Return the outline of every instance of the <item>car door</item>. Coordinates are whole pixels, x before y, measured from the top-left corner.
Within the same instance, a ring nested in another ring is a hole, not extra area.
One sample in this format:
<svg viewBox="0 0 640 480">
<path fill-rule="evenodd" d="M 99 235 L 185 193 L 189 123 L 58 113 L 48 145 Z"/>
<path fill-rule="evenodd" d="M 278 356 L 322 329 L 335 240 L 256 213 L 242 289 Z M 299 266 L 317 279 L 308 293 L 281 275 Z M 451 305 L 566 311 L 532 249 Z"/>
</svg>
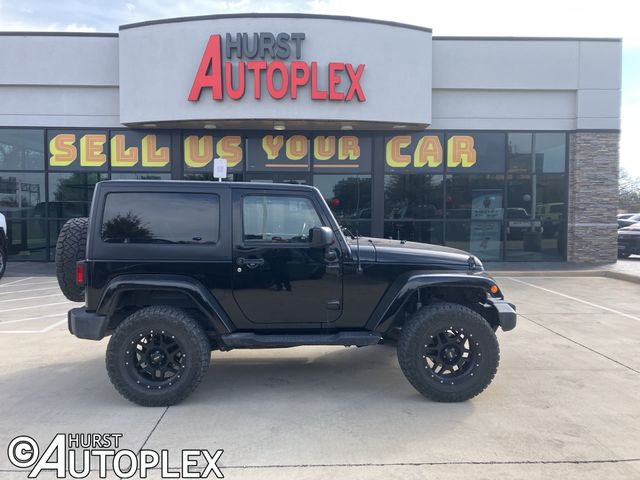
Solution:
<svg viewBox="0 0 640 480">
<path fill-rule="evenodd" d="M 234 191 L 234 218 L 239 220 L 234 223 L 233 260 L 234 264 L 233 285 L 233 296 L 247 320 L 257 324 L 276 324 L 288 326 L 318 324 L 335 321 L 341 313 L 342 287 L 340 250 L 337 242 L 327 247 L 312 247 L 309 241 L 311 228 L 328 224 L 327 219 L 323 218 L 313 196 L 298 192 L 279 193 L 269 190 L 247 190 Z"/>
</svg>

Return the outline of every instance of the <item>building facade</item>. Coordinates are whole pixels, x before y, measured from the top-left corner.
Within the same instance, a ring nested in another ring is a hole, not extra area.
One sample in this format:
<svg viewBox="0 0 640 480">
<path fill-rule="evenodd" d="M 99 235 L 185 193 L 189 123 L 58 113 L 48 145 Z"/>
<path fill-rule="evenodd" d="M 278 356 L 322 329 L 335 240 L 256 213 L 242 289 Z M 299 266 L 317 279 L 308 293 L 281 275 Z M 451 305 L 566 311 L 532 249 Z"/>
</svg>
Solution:
<svg viewBox="0 0 640 480">
<path fill-rule="evenodd" d="M 428 28 L 347 17 L 248 14 L 173 19 L 122 26 L 118 34 L 0 33 L 0 210 L 8 219 L 10 260 L 52 261 L 58 231 L 67 218 L 87 215 L 95 182 L 112 178 L 212 180 L 214 158 L 227 159 L 229 181 L 294 182 L 314 185 L 322 192 L 340 223 L 354 233 L 449 245 L 471 251 L 485 261 L 544 261 L 607 262 L 616 260 L 616 222 L 621 73 L 621 43 L 619 39 L 434 37 Z"/>
</svg>

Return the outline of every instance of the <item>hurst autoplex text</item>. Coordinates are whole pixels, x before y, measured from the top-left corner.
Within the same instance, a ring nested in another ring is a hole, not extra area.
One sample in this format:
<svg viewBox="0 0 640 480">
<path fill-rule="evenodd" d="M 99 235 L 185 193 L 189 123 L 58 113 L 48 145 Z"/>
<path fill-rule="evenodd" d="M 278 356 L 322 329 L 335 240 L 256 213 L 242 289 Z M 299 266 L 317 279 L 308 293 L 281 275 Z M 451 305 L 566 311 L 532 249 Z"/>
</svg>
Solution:
<svg viewBox="0 0 640 480">
<path fill-rule="evenodd" d="M 210 89 L 213 100 L 221 101 L 225 99 L 238 100 L 247 95 L 251 95 L 258 100 L 266 96 L 276 99 L 290 98 L 294 100 L 303 95 L 318 101 L 358 101 L 363 103 L 366 99 L 361 83 L 365 65 L 340 62 L 332 62 L 320 65 L 315 61 L 301 61 L 305 33 L 280 33 L 276 34 L 263 32 L 250 35 L 246 33 L 226 34 L 224 40 L 220 34 L 211 35 L 208 41 L 187 100 L 195 102 L 199 100 L 203 91 Z"/>
</svg>

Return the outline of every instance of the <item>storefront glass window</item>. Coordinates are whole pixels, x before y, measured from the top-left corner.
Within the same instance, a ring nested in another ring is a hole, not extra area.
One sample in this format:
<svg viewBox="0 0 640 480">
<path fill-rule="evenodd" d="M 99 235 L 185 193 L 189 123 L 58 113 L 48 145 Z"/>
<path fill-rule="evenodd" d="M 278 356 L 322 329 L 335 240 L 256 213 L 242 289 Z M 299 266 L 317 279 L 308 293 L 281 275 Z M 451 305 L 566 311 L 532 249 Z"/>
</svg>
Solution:
<svg viewBox="0 0 640 480">
<path fill-rule="evenodd" d="M 0 170 L 40 170 L 44 169 L 44 154 L 43 150 L 44 142 L 44 130 L 32 129 L 0 129 Z"/>
<path fill-rule="evenodd" d="M 111 179 L 116 180 L 122 179 L 143 180 L 170 180 L 171 178 L 170 173 L 142 173 L 116 172 L 111 173 Z"/>
<path fill-rule="evenodd" d="M 396 174 L 394 175 L 385 175 L 384 188 L 384 213 L 385 219 L 430 219 L 443 217 L 443 193 L 444 179 L 443 175 L 426 175 Z"/>
<path fill-rule="evenodd" d="M 46 260 L 47 235 L 46 228 L 46 221 L 43 219 L 18 220 L 14 218 L 7 218 L 7 239 L 9 260 L 24 260 L 39 261 Z"/>
<path fill-rule="evenodd" d="M 315 187 L 319 189 L 340 225 L 350 230 L 352 234 L 370 235 L 371 215 L 371 175 L 328 175 L 314 175 L 313 179 Z"/>
<path fill-rule="evenodd" d="M 90 204 L 93 196 L 93 191 L 96 183 L 103 180 L 107 180 L 108 177 L 106 173 L 57 172 L 49 174 L 49 217 L 68 218 L 83 216 L 88 216 Z"/>
<path fill-rule="evenodd" d="M 440 245 L 444 244 L 443 231 L 443 221 L 437 221 L 401 220 L 385 220 L 384 225 L 384 237 L 393 239 L 420 242 Z"/>
<path fill-rule="evenodd" d="M 502 218 L 504 179 L 504 175 L 448 175 L 446 182 L 446 219 L 467 219 L 477 217 L 482 209 L 493 209 L 492 215 Z M 485 211 L 484 215 L 489 215 Z"/>
<path fill-rule="evenodd" d="M 505 203 L 504 194 L 504 175 L 448 175 L 446 183 L 446 216 L 448 220 L 446 227 L 446 245 L 469 251 L 484 260 L 498 260 L 502 258 L 502 224 Z"/>
<path fill-rule="evenodd" d="M 535 171 L 546 173 L 562 173 L 565 171 L 566 143 L 566 133 L 534 133 L 535 164 Z"/>
<path fill-rule="evenodd" d="M 35 217 L 42 218 L 46 216 L 45 208 L 46 204 L 45 200 L 45 177 L 44 173 L 30 173 L 12 172 L 0 173 L 0 211 L 8 218 L 28 218 Z"/>
<path fill-rule="evenodd" d="M 506 222 L 506 260 L 557 260 L 562 258 L 564 253 L 566 216 L 565 211 L 565 200 L 566 180 L 563 174 L 533 174 L 531 175 L 510 175 L 507 179 L 507 191 L 508 205 Z"/>
<path fill-rule="evenodd" d="M 531 173 L 532 165 L 533 158 L 532 154 L 533 142 L 533 133 L 509 133 L 507 141 L 508 143 L 508 171 L 516 173 Z"/>
</svg>

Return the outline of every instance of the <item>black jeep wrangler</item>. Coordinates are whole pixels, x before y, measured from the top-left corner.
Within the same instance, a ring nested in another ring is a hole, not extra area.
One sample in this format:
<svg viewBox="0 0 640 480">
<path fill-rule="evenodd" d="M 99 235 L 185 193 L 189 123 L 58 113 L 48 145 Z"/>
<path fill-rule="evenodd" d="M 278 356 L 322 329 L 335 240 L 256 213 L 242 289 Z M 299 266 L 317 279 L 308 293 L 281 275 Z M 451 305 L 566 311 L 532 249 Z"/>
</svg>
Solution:
<svg viewBox="0 0 640 480">
<path fill-rule="evenodd" d="M 495 330 L 513 330 L 517 315 L 477 258 L 460 250 L 425 244 L 353 236 L 341 229 L 317 188 L 299 185 L 165 181 L 105 181 L 96 185 L 90 217 L 69 220 L 60 232 L 56 254 L 58 280 L 64 294 L 73 301 L 85 301 L 85 306 L 68 312 L 69 331 L 80 338 L 99 340 L 111 334 L 106 355 L 107 372 L 116 389 L 129 400 L 146 406 L 171 405 L 183 400 L 196 388 L 209 366 L 211 350 L 289 347 L 307 345 L 367 346 L 396 341 L 399 364 L 410 383 L 421 393 L 434 401 L 464 401 L 480 393 L 493 379 L 500 359 Z"/>
</svg>

